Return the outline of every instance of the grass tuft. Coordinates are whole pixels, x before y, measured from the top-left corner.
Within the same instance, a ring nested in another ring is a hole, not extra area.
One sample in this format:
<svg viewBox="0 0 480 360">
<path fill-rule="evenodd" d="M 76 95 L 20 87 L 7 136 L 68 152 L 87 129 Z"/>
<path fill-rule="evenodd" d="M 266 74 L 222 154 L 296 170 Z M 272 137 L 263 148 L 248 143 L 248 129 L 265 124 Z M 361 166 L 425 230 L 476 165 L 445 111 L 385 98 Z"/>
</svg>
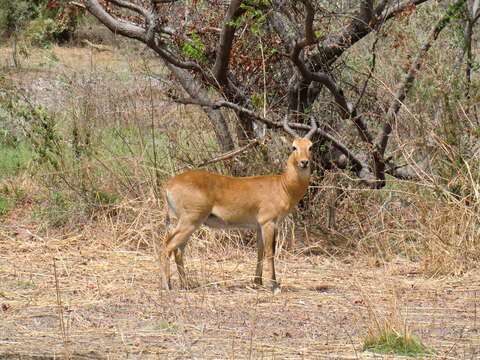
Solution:
<svg viewBox="0 0 480 360">
<path fill-rule="evenodd" d="M 369 333 L 363 343 L 362 347 L 362 351 L 368 351 L 385 354 L 393 354 L 409 356 L 430 355 L 436 354 L 435 350 L 430 348 L 425 345 L 409 331 L 406 324 L 401 331 L 397 331 L 390 323 L 384 323 L 383 325 L 373 329 L 369 329 Z"/>
<path fill-rule="evenodd" d="M 0 216 L 7 216 L 10 211 L 11 207 L 7 199 L 4 197 L 0 195 Z"/>
</svg>

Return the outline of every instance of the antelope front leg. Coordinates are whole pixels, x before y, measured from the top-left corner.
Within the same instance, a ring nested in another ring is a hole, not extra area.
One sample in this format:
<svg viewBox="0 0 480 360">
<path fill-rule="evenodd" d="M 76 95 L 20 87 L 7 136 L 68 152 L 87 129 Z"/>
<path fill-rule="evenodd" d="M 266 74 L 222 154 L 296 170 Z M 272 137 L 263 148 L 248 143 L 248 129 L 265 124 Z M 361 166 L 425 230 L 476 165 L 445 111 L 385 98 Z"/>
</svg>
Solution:
<svg viewBox="0 0 480 360">
<path fill-rule="evenodd" d="M 264 249 L 264 244 L 261 228 L 257 229 L 257 259 L 256 270 L 254 280 L 254 284 L 257 285 L 262 285 L 263 281 L 262 277 L 263 275 L 263 271 Z"/>
<path fill-rule="evenodd" d="M 275 294 L 279 293 L 281 290 L 276 278 L 274 262 L 276 242 L 276 226 L 274 222 L 268 222 L 262 226 L 262 236 L 264 241 L 265 249 L 265 256 L 270 269 L 271 274 L 271 278 L 272 292 Z"/>
</svg>

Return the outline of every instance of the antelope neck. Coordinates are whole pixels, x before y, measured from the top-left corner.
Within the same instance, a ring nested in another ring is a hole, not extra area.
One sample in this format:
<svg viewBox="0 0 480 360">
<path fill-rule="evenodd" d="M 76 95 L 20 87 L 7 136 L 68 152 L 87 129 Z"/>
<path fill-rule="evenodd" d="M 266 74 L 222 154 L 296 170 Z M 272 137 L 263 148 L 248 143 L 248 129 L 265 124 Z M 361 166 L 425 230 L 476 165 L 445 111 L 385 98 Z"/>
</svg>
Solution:
<svg viewBox="0 0 480 360">
<path fill-rule="evenodd" d="M 295 204 L 304 196 L 308 187 L 310 175 L 310 168 L 304 169 L 300 169 L 295 165 L 293 155 L 288 160 L 286 168 L 284 172 L 281 176 L 282 185 L 285 191 Z"/>
</svg>

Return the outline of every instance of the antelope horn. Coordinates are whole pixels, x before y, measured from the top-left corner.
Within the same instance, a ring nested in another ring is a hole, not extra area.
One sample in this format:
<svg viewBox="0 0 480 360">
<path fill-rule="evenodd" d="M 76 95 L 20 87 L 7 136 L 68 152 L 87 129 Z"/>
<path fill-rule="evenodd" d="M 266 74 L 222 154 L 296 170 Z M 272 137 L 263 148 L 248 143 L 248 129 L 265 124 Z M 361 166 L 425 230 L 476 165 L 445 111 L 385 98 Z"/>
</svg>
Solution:
<svg viewBox="0 0 480 360">
<path fill-rule="evenodd" d="M 305 138 L 310 140 L 311 138 L 316 132 L 318 128 L 317 123 L 314 117 L 312 116 L 310 117 L 311 121 L 311 128 L 307 134 L 306 133 Z"/>
<path fill-rule="evenodd" d="M 288 111 L 285 115 L 283 123 L 284 130 L 295 138 L 300 138 L 299 134 L 296 132 L 289 126 L 288 121 L 289 116 L 289 112 Z"/>
</svg>

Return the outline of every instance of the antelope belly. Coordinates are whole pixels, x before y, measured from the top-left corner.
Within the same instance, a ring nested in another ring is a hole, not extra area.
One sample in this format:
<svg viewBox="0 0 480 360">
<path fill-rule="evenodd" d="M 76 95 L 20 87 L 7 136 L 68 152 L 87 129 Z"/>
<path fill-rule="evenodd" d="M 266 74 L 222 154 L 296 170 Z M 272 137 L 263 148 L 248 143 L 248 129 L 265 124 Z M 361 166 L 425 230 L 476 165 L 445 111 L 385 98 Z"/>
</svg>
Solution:
<svg viewBox="0 0 480 360">
<path fill-rule="evenodd" d="M 206 225 L 213 228 L 247 228 L 254 229 L 258 227 L 258 224 L 255 222 L 227 222 L 222 219 L 214 214 L 211 214 L 205 219 L 204 224 Z"/>
</svg>

